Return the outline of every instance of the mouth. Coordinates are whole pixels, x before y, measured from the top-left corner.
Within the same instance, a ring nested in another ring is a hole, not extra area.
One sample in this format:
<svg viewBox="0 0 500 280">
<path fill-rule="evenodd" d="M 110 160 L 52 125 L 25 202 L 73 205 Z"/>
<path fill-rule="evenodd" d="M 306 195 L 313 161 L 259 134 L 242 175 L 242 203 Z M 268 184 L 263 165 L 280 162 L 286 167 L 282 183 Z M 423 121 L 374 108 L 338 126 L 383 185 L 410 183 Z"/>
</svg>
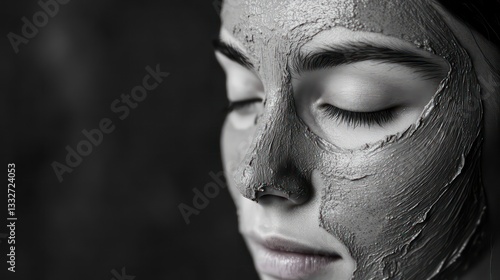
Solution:
<svg viewBox="0 0 500 280">
<path fill-rule="evenodd" d="M 293 240 L 279 237 L 274 237 L 262 239 L 252 236 L 249 239 L 249 244 L 252 248 L 254 252 L 254 259 L 257 270 L 262 273 L 280 279 L 292 280 L 299 279 L 308 279 L 313 276 L 319 274 L 329 265 L 334 262 L 342 259 L 340 255 L 335 252 L 327 252 L 317 248 L 299 243 Z"/>
</svg>

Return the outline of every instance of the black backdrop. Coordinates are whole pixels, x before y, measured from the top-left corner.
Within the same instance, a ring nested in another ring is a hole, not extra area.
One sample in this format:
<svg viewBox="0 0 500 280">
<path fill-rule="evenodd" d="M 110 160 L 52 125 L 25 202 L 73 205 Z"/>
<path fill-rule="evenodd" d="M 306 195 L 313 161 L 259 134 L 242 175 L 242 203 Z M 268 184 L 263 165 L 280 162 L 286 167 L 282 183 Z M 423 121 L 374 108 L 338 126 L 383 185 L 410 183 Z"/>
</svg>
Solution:
<svg viewBox="0 0 500 280">
<path fill-rule="evenodd" d="M 13 34 L 23 36 L 23 16 L 33 24 L 33 16 L 43 8 L 34 0 L 2 2 L 0 33 L 0 83 L 1 163 L 7 180 L 7 164 L 13 162 L 16 166 L 16 273 L 8 272 L 7 255 L 9 251 L 7 221 L 7 181 L 3 182 L 0 214 L 0 279 L 73 279 L 129 279 L 141 280 L 172 279 L 257 279 L 250 257 L 238 232 L 235 210 L 227 189 L 221 190 L 198 215 L 190 215 L 190 225 L 186 224 L 178 208 L 180 202 L 192 206 L 193 189 L 203 190 L 204 185 L 213 181 L 208 173 L 221 171 L 219 136 L 226 104 L 224 76 L 214 57 L 210 41 L 217 35 L 220 22 L 218 14 L 220 3 L 209 0 L 141 0 L 73 0 L 60 6 L 33 37 L 17 41 L 18 53 L 11 42 Z M 147 65 L 171 74 L 141 102 L 122 120 L 109 106 L 123 94 L 129 94 L 134 87 L 142 84 Z M 109 117 L 115 128 L 113 132 L 103 135 L 102 141 L 69 172 L 64 173 L 60 183 L 52 165 L 55 161 L 66 165 L 67 146 L 75 150 L 86 137 L 82 132 L 99 128 L 99 121 Z M 45 20 L 41 15 L 37 20 L 39 24 Z"/>
</svg>

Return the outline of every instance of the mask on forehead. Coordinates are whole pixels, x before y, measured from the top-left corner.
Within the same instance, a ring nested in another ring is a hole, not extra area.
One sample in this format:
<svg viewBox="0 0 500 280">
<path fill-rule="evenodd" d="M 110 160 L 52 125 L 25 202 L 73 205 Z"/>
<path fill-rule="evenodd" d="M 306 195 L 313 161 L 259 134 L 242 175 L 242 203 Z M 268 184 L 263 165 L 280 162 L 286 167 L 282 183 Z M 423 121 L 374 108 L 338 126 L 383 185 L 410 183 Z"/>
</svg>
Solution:
<svg viewBox="0 0 500 280">
<path fill-rule="evenodd" d="M 479 162 L 482 136 L 482 115 L 479 85 L 469 57 L 428 1 L 268 1 L 226 1 L 223 12 L 223 24 L 244 46 L 257 69 L 266 90 L 264 111 L 259 118 L 249 146 L 230 168 L 238 189 L 245 197 L 256 200 L 259 192 L 274 189 L 285 193 L 293 200 L 301 202 L 311 192 L 311 178 L 317 174 L 322 180 L 321 205 L 318 215 L 319 225 L 344 243 L 358 264 L 353 279 L 425 279 L 438 278 L 463 266 L 461 255 L 469 252 L 479 235 L 479 226 L 485 211 L 485 200 L 481 183 Z M 314 134 L 297 115 L 287 63 L 297 50 L 320 32 L 334 27 L 343 27 L 356 31 L 369 31 L 399 38 L 439 55 L 449 62 L 450 70 L 417 122 L 405 131 L 358 149 L 342 149 Z"/>
</svg>

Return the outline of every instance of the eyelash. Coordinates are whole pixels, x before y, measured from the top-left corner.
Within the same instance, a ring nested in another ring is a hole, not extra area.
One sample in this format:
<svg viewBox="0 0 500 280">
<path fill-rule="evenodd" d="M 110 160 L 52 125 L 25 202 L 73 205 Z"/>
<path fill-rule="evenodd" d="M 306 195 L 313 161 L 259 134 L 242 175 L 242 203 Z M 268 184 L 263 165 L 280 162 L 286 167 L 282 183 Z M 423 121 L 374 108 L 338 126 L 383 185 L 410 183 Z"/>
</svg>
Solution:
<svg viewBox="0 0 500 280">
<path fill-rule="evenodd" d="M 253 99 L 248 99 L 240 101 L 229 102 L 229 104 L 226 109 L 226 113 L 228 113 L 232 112 L 236 110 L 239 110 L 251 105 L 256 102 L 262 102 L 262 99 L 260 98 L 251 98 Z"/>
<path fill-rule="evenodd" d="M 327 116 L 328 117 L 337 120 L 355 128 L 358 126 L 371 126 L 377 124 L 381 126 L 393 120 L 395 116 L 394 113 L 394 108 L 391 108 L 379 111 L 371 112 L 356 112 L 344 110 L 333 106 L 328 104 L 325 104 L 321 106 Z"/>
</svg>

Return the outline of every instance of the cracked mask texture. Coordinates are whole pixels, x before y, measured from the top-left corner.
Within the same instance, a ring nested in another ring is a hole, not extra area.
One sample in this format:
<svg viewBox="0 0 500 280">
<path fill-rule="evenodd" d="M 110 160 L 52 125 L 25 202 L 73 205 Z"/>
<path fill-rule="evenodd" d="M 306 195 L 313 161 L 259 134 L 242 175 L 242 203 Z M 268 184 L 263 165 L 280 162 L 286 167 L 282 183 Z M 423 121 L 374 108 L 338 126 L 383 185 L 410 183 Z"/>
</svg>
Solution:
<svg viewBox="0 0 500 280">
<path fill-rule="evenodd" d="M 314 171 L 319 171 L 323 184 L 318 220 L 319 225 L 344 243 L 358 264 L 352 279 L 440 279 L 451 274 L 464 265 L 461 255 L 474 245 L 485 209 L 485 200 L 480 178 L 480 152 L 482 137 L 482 114 L 479 85 L 469 57 L 429 1 L 420 0 L 374 1 L 307 1 L 291 0 L 283 1 L 227 0 L 222 8 L 223 26 L 244 46 L 264 85 L 266 95 L 264 109 L 253 132 L 242 137 L 238 131 L 227 131 L 228 136 L 248 143 L 236 157 L 227 162 L 229 172 L 242 196 L 255 200 L 259 191 L 270 187 L 287 194 L 293 201 L 303 201 L 311 192 L 311 177 Z M 375 32 L 405 40 L 444 58 L 450 64 L 450 70 L 417 122 L 405 131 L 358 149 L 342 149 L 312 133 L 296 114 L 288 63 L 301 47 L 319 33 L 333 27 L 344 27 L 354 31 Z"/>
</svg>

